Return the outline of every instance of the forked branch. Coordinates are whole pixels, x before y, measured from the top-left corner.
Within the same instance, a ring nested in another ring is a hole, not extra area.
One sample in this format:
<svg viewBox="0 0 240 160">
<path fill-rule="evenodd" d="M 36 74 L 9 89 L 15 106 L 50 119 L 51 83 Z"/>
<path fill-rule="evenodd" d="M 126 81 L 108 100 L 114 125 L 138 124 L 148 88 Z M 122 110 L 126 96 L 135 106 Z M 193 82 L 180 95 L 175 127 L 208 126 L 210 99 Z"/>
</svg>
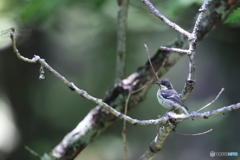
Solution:
<svg viewBox="0 0 240 160">
<path fill-rule="evenodd" d="M 206 9 L 206 6 L 209 2 L 209 0 L 205 0 L 205 1 L 199 10 L 199 14 L 195 23 L 192 33 L 190 33 L 182 28 L 176 24 L 172 22 L 160 13 L 153 5 L 149 0 L 142 0 L 146 5 L 150 11 L 152 13 L 163 21 L 164 23 L 188 38 L 189 44 L 189 49 L 185 49 L 168 47 L 160 47 L 161 50 L 163 50 L 171 52 L 184 53 L 188 55 L 189 57 L 189 67 L 187 81 L 186 79 L 185 85 L 181 94 L 182 100 L 185 100 L 191 92 L 195 85 L 196 79 L 195 73 L 196 69 L 195 57 L 197 56 L 195 55 L 197 40 L 197 36 L 200 24 L 202 21 L 203 13 Z"/>
</svg>

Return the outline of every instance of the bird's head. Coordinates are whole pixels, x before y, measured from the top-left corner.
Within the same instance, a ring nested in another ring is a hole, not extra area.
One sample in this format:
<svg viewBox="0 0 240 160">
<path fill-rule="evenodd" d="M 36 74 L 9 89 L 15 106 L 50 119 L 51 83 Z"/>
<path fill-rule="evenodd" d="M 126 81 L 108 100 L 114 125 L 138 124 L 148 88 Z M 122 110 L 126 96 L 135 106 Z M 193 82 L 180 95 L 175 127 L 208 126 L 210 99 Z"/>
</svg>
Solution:
<svg viewBox="0 0 240 160">
<path fill-rule="evenodd" d="M 168 79 L 165 78 L 165 79 L 160 80 L 162 81 L 156 82 L 157 86 L 158 84 L 159 86 L 162 90 L 173 89 L 173 87 L 171 83 Z"/>
</svg>

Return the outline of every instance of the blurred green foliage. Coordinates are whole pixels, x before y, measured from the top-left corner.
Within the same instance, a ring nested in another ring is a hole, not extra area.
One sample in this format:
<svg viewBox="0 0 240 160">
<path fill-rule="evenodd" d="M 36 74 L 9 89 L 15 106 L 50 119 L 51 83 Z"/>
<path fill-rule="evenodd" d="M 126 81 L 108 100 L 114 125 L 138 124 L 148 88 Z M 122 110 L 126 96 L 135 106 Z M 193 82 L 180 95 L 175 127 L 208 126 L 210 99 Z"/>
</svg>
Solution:
<svg viewBox="0 0 240 160">
<path fill-rule="evenodd" d="M 56 11 L 56 9 L 60 7 L 66 3 L 67 3 L 67 0 L 50 1 L 48 0 L 33 0 L 28 2 L 21 10 L 23 12 L 20 12 L 20 20 L 25 23 L 34 21 L 37 22 L 45 20 L 50 15 L 54 12 Z"/>
<path fill-rule="evenodd" d="M 59 0 L 55 1 L 43 0 L 7 0 L 9 1 L 4 1 L 0 2 L 1 9 L 0 11 L 1 15 L 9 15 L 18 20 L 18 23 L 27 25 L 34 23 L 40 23 L 45 20 L 58 10 L 60 8 L 67 5 L 87 5 L 86 7 L 90 10 L 97 12 L 101 9 L 105 7 L 103 6 L 110 1 L 108 0 L 94 0 L 90 1 L 86 0 Z M 181 0 L 176 1 L 174 0 L 165 0 L 161 1 L 155 0 L 153 2 L 155 6 L 160 7 L 163 12 L 168 16 L 173 17 L 182 12 L 186 8 L 194 4 L 196 4 L 200 5 L 203 1 L 204 0 L 193 0 L 195 1 Z M 133 1 L 129 4 L 131 4 L 133 8 L 144 8 L 144 6 L 138 3 L 141 1 L 137 1 L 133 2 Z M 118 3 L 115 0 L 114 3 Z"/>
<path fill-rule="evenodd" d="M 80 88 L 85 90 L 90 94 L 98 98 L 102 98 L 107 90 L 113 85 L 115 73 L 117 18 L 118 6 L 116 0 L 58 0 L 54 1 L 46 0 L 0 0 L 1 9 L 0 16 L 19 25 L 31 26 L 34 34 L 26 39 L 19 37 L 17 41 L 20 53 L 30 58 L 35 54 L 40 55 L 56 70 Z M 9 98 L 16 117 L 16 124 L 22 137 L 19 145 L 9 156 L 9 160 L 22 159 L 26 160 L 34 158 L 22 148 L 25 144 L 39 153 L 46 152 L 56 145 L 62 138 L 78 124 L 95 104 L 83 98 L 71 91 L 57 78 L 45 71 L 46 79 L 42 81 L 38 80 L 40 66 L 36 64 L 28 64 L 17 59 L 10 46 L 0 51 L 0 90 Z M 191 112 L 212 101 L 222 86 L 226 88 L 220 100 L 209 108 L 209 110 L 218 108 L 232 103 L 239 102 L 239 88 L 237 83 L 240 79 L 238 72 L 239 68 L 239 30 L 224 25 L 217 29 L 197 47 L 197 84 L 186 103 Z M 208 159 L 210 150 L 230 151 L 226 148 L 238 148 L 239 136 L 234 136 L 233 130 L 238 135 L 240 130 L 233 125 L 239 121 L 239 111 L 235 111 L 224 116 L 220 115 L 206 120 L 197 119 L 193 122 L 189 120 L 178 126 L 177 130 L 186 133 L 199 133 L 214 127 L 214 131 L 206 135 L 193 137 L 171 134 L 166 143 L 163 152 L 156 157 L 156 159 L 186 159 L 190 155 L 196 159 Z M 128 18 L 126 70 L 128 76 L 140 66 L 146 63 L 147 59 L 143 44 L 147 43 L 152 56 L 160 45 L 166 45 L 173 41 L 178 34 L 165 25 L 147 10 L 140 0 L 130 2 Z M 83 159 L 105 159 L 121 159 L 121 137 L 122 121 L 118 121 L 93 143 L 88 146 L 79 157 Z M 186 0 L 152 0 L 153 4 L 167 17 L 184 28 L 189 29 L 200 5 L 203 0 L 190 1 Z M 143 153 L 155 135 L 157 126 L 144 127 L 128 125 L 128 135 L 129 155 L 130 159 L 135 159 Z M 156 97 L 157 87 L 153 87 L 146 96 L 144 102 L 129 113 L 133 118 L 142 119 L 153 119 L 165 113 L 166 109 L 159 106 Z M 187 76 L 188 66 L 188 57 L 184 56 L 164 77 L 169 77 L 176 90 L 180 92 Z M 229 136 L 235 137 L 236 142 L 225 142 Z M 3 30 L 6 22 L 2 22 L 0 26 Z M 10 42 L 10 38 L 3 40 Z"/>
<path fill-rule="evenodd" d="M 238 8 L 234 10 L 233 11 L 228 17 L 224 23 L 238 23 L 240 20 L 240 8 Z"/>
</svg>

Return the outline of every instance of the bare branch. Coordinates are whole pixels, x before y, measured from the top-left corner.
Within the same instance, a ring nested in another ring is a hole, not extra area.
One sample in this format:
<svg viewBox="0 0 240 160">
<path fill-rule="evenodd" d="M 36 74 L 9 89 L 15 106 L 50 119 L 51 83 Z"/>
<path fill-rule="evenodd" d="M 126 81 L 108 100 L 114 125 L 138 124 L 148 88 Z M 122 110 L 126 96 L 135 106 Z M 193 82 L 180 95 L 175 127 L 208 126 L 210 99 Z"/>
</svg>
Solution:
<svg viewBox="0 0 240 160">
<path fill-rule="evenodd" d="M 156 79 L 160 80 L 156 73 L 154 69 L 150 58 L 148 46 L 145 44 L 144 43 L 144 47 L 145 47 L 148 58 L 148 60 L 150 64 L 154 74 L 156 78 Z M 164 64 L 163 62 L 162 67 Z"/>
<path fill-rule="evenodd" d="M 118 13 L 118 32 L 117 37 L 118 35 L 117 42 L 117 51 L 116 70 L 116 75 L 115 82 L 120 82 L 125 76 L 125 66 L 126 48 L 126 39 L 127 21 L 127 15 L 129 3 L 129 0 L 118 0 L 118 4 L 120 7 Z M 123 128 L 122 133 L 123 141 L 124 159 L 125 160 L 127 160 L 127 151 L 126 128 L 126 122 L 124 119 L 123 124 Z M 124 114 L 127 115 L 127 108 L 129 99 L 131 95 L 131 93 L 130 91 L 127 97 L 125 107 Z"/>
<path fill-rule="evenodd" d="M 181 95 L 182 100 L 185 100 L 191 92 L 195 85 L 196 81 L 196 64 L 195 60 L 196 56 L 196 49 L 197 39 L 197 35 L 200 30 L 199 31 L 200 24 L 203 20 L 203 14 L 206 9 L 206 5 L 208 4 L 209 0 L 205 0 L 203 4 L 200 8 L 199 10 L 199 14 L 195 23 L 195 25 L 191 34 L 192 35 L 188 37 L 189 43 L 190 41 L 189 46 L 188 52 L 189 60 L 189 67 L 188 76 L 183 89 Z"/>
<path fill-rule="evenodd" d="M 25 146 L 25 149 L 29 151 L 32 155 L 39 159 L 42 157 L 37 153 L 27 146 Z"/>
<path fill-rule="evenodd" d="M 208 5 L 210 1 L 213 1 L 211 0 L 205 0 L 201 7 L 200 7 L 199 11 L 201 12 L 206 10 L 206 6 Z"/>
<path fill-rule="evenodd" d="M 12 43 L 13 49 L 16 54 L 18 58 L 26 62 L 31 63 L 35 63 L 39 60 L 37 59 L 39 58 L 35 57 L 31 59 L 29 59 L 25 57 L 21 56 L 21 55 L 18 50 L 16 46 L 15 33 L 15 28 L 11 28 L 12 30 L 12 32 L 10 32 L 10 37 L 12 41 Z"/>
<path fill-rule="evenodd" d="M 173 48 L 161 46 L 160 49 L 163 50 L 171 52 L 175 52 L 180 53 L 189 54 L 189 50 L 176 48 Z"/>
<path fill-rule="evenodd" d="M 166 24 L 177 31 L 186 36 L 189 37 L 191 36 L 191 34 L 183 29 L 181 27 L 174 23 L 169 20 L 158 11 L 149 0 L 142 0 L 143 4 L 144 2 L 146 6 L 147 6 L 151 13 L 152 13 L 160 19 Z"/>
<path fill-rule="evenodd" d="M 224 90 L 224 88 L 221 89 L 221 90 L 215 98 L 214 100 L 213 100 L 209 103 L 197 111 L 198 112 L 199 112 L 209 106 L 215 102 Z"/>
<path fill-rule="evenodd" d="M 123 142 L 123 147 L 124 155 L 123 160 L 127 160 L 127 143 L 126 136 L 127 132 L 126 127 L 126 120 L 123 120 L 123 128 L 122 132 Z M 124 110 L 124 114 L 127 115 L 128 105 L 129 100 L 132 93 L 130 92 L 132 91 L 129 91 L 126 101 Z"/>
<path fill-rule="evenodd" d="M 122 159 L 127 160 L 127 147 L 126 132 L 127 134 L 126 125 L 126 121 L 124 118 L 123 123 L 123 128 L 122 132 L 123 142 L 124 158 Z M 132 94 L 133 94 L 140 91 L 141 90 L 145 87 L 147 86 L 148 82 L 140 88 L 136 90 L 132 91 L 129 92 L 127 97 L 125 105 L 124 114 L 127 115 L 128 106 L 129 100 Z M 153 76 L 152 80 L 154 78 Z"/>
<path fill-rule="evenodd" d="M 212 129 L 211 129 L 209 130 L 208 130 L 204 132 L 193 134 L 188 134 L 180 133 L 176 131 L 174 131 L 175 133 L 186 136 L 197 136 L 202 135 L 208 133 L 212 131 Z"/>
<path fill-rule="evenodd" d="M 157 135 L 151 143 L 148 149 L 140 158 L 140 160 L 149 160 L 153 159 L 156 155 L 163 147 L 163 145 L 166 139 L 171 132 L 172 131 L 176 128 L 175 127 L 177 126 L 172 123 L 168 122 L 168 123 L 159 128 L 159 131 Z"/>
<path fill-rule="evenodd" d="M 117 52 L 116 69 L 116 75 L 115 82 L 120 82 L 125 76 L 125 66 L 126 48 L 126 39 L 127 21 L 127 17 L 129 2 L 129 0 L 118 0 L 118 3 L 120 7 L 118 13 L 118 24 L 117 41 Z"/>
<path fill-rule="evenodd" d="M 170 52 L 184 53 L 188 55 L 189 57 L 189 67 L 188 76 L 181 94 L 180 95 L 183 101 L 184 100 L 185 100 L 191 92 L 195 85 L 196 79 L 195 73 L 196 69 L 196 65 L 195 60 L 196 55 L 195 55 L 197 39 L 197 35 L 201 21 L 202 21 L 203 12 L 206 10 L 206 5 L 208 4 L 209 0 L 206 0 L 203 4 L 199 10 L 199 14 L 194 26 L 193 31 L 194 32 L 190 33 L 180 27 L 174 23 L 173 23 L 170 21 L 159 12 L 152 4 L 149 0 L 142 0 L 146 5 L 149 9 L 151 13 L 152 13 L 159 18 L 169 26 L 188 38 L 189 42 L 189 49 L 187 50 L 182 49 L 178 48 L 162 47 L 159 48 Z"/>
</svg>

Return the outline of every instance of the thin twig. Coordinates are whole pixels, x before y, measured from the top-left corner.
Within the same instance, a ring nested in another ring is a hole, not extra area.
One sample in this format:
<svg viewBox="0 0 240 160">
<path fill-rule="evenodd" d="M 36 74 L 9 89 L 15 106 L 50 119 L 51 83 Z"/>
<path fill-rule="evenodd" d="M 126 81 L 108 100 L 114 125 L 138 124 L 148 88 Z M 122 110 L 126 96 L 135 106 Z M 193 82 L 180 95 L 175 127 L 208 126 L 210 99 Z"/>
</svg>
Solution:
<svg viewBox="0 0 240 160">
<path fill-rule="evenodd" d="M 149 63 L 151 66 L 153 73 L 157 80 L 160 80 L 157 74 L 159 73 L 157 72 L 155 72 L 155 71 L 152 64 L 149 52 L 148 46 L 145 44 L 144 43 L 144 47 L 145 47 L 148 58 Z M 162 64 L 159 69 L 159 70 L 164 66 L 167 59 L 168 58 L 165 58 Z"/>
<path fill-rule="evenodd" d="M 126 39 L 127 21 L 127 17 L 129 2 L 129 0 L 118 0 L 119 9 L 118 14 L 118 23 L 117 42 L 117 51 L 116 70 L 116 75 L 115 82 L 120 82 L 125 76 L 125 66 L 126 48 Z M 124 160 L 127 160 L 127 154 L 126 135 L 126 122 L 124 119 L 123 126 L 122 134 L 123 138 L 124 158 Z M 124 114 L 126 115 L 127 113 L 127 105 L 126 103 Z M 129 94 L 128 96 L 130 96 Z"/>
<path fill-rule="evenodd" d="M 126 125 L 126 121 L 124 118 L 123 123 L 123 128 L 122 132 L 123 140 L 123 144 L 124 156 L 124 160 L 127 160 L 127 146 L 126 142 L 127 144 L 126 136 L 127 132 Z M 146 87 L 149 82 L 152 81 L 152 80 L 154 77 L 153 78 L 141 87 L 136 90 L 132 91 L 129 91 L 128 95 L 126 99 L 124 111 L 124 114 L 127 115 L 128 106 L 130 97 L 131 97 L 131 95 L 135 93 L 140 91 L 141 90 Z"/>
<path fill-rule="evenodd" d="M 215 98 L 214 100 L 213 100 L 209 103 L 197 111 L 198 112 L 199 112 L 209 106 L 215 102 L 224 90 L 224 89 L 223 87 Z"/>
<path fill-rule="evenodd" d="M 33 155 L 38 158 L 41 158 L 41 156 L 37 153 L 27 146 L 25 146 L 26 151 L 27 150 Z"/>
<path fill-rule="evenodd" d="M 16 54 L 18 58 L 26 62 L 31 63 L 36 63 L 38 60 L 39 59 L 35 57 L 31 59 L 29 59 L 25 57 L 21 56 L 21 55 L 18 50 L 16 44 L 15 35 L 15 31 L 14 27 L 11 33 L 10 32 L 10 37 L 12 41 L 12 43 L 13 49 Z"/>
<path fill-rule="evenodd" d="M 118 13 L 118 23 L 117 40 L 117 53 L 116 58 L 117 56 L 116 63 L 116 75 L 115 82 L 120 82 L 125 76 L 125 66 L 126 48 L 126 39 L 127 21 L 127 17 L 129 2 L 129 0 L 118 0 L 119 8 L 120 6 Z"/>
<path fill-rule="evenodd" d="M 160 49 L 163 50 L 167 51 L 180 53 L 189 54 L 189 50 L 176 48 L 173 48 L 161 46 Z"/>
<path fill-rule="evenodd" d="M 174 23 L 169 20 L 158 11 L 149 0 L 142 0 L 142 2 L 144 2 L 148 8 L 151 13 L 152 13 L 160 19 L 166 24 L 177 31 L 184 35 L 188 37 L 192 35 L 191 34 L 183 29 L 181 27 Z"/>
<path fill-rule="evenodd" d="M 123 127 L 122 134 L 123 140 L 123 144 L 124 158 L 122 159 L 127 160 L 127 146 L 126 142 L 127 144 L 126 136 L 127 132 L 126 127 L 126 120 L 123 120 Z M 126 101 L 124 110 L 124 114 L 127 115 L 128 105 L 129 100 L 131 95 L 131 90 L 128 94 Z"/>
<path fill-rule="evenodd" d="M 209 130 L 208 130 L 204 132 L 193 134 L 188 134 L 182 133 L 175 131 L 174 132 L 181 135 L 188 136 L 195 136 L 202 135 L 208 133 L 212 131 L 212 129 L 211 129 Z"/>
<path fill-rule="evenodd" d="M 154 74 L 157 79 L 160 80 L 155 71 L 151 62 L 150 55 L 149 54 L 149 50 L 146 44 L 144 44 L 144 48 L 145 47 L 148 58 L 148 60 L 150 64 Z M 163 65 L 160 67 L 161 68 Z M 164 63 L 163 62 L 163 64 L 164 64 Z"/>
</svg>

